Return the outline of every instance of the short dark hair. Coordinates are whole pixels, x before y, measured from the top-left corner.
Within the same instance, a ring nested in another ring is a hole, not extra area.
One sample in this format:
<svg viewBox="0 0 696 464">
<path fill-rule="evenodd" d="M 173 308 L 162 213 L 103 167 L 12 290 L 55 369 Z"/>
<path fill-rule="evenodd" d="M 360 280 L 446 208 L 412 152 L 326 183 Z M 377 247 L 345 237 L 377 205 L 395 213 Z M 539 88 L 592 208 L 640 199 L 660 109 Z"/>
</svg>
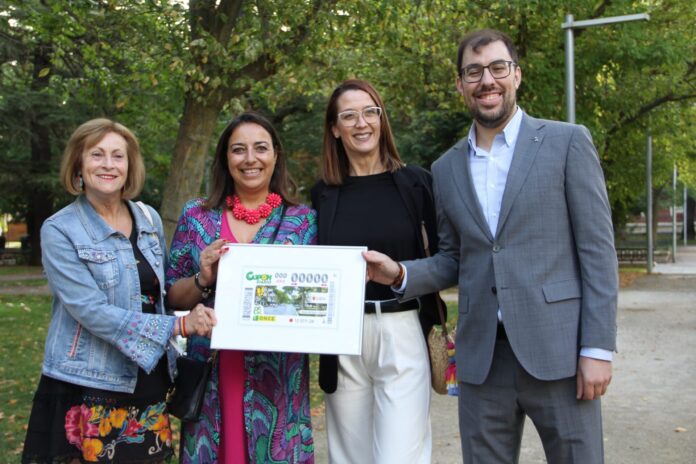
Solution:
<svg viewBox="0 0 696 464">
<path fill-rule="evenodd" d="M 360 90 L 366 92 L 382 110 L 380 118 L 380 138 L 379 143 L 380 159 L 384 168 L 392 173 L 404 166 L 395 144 L 388 117 L 382 98 L 377 91 L 369 82 L 358 79 L 349 79 L 340 84 L 333 92 L 327 105 L 325 116 L 322 149 L 322 178 L 327 185 L 341 185 L 349 174 L 349 161 L 341 140 L 334 137 L 332 131 L 333 126 L 337 124 L 338 106 L 338 100 L 343 93 L 350 90 Z"/>
<path fill-rule="evenodd" d="M 229 140 L 234 131 L 242 124 L 255 124 L 260 126 L 268 132 L 271 137 L 274 151 L 277 157 L 269 188 L 271 192 L 279 194 L 287 204 L 296 205 L 297 203 L 293 196 L 296 186 L 288 173 L 285 154 L 278 134 L 270 121 L 258 112 L 248 111 L 239 115 L 226 126 L 219 138 L 217 145 L 211 170 L 212 181 L 209 195 L 204 206 L 209 209 L 222 207 L 227 196 L 235 193 L 234 181 L 229 171 L 228 164 L 228 146 Z"/>
<path fill-rule="evenodd" d="M 480 48 L 496 41 L 501 41 L 505 44 L 513 62 L 518 63 L 519 57 L 515 46 L 511 38 L 504 33 L 493 29 L 482 29 L 470 33 L 466 35 L 461 39 L 458 50 L 457 63 L 457 75 L 460 76 L 463 62 L 463 55 L 467 47 L 471 47 L 474 52 L 478 52 Z"/>
</svg>

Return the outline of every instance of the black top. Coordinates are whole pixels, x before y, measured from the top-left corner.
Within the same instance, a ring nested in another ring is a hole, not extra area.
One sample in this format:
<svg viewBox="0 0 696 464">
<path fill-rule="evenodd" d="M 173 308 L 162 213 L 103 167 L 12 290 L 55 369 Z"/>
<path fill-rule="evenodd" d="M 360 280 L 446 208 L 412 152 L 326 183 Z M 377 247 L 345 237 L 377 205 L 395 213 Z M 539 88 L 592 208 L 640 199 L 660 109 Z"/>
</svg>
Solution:
<svg viewBox="0 0 696 464">
<path fill-rule="evenodd" d="M 131 243 L 136 261 L 138 271 L 141 290 L 142 313 L 148 313 L 153 314 L 157 311 L 155 306 L 158 300 L 160 292 L 160 283 L 155 272 L 149 264 L 137 245 L 137 232 L 135 222 L 133 219 L 133 225 L 129 240 Z"/>
<path fill-rule="evenodd" d="M 319 245 L 363 245 L 386 254 L 397 260 L 416 259 L 426 257 L 422 239 L 422 225 L 427 230 L 430 254 L 437 252 L 438 239 L 432 189 L 432 179 L 430 173 L 416 166 L 406 166 L 394 172 L 370 176 L 350 177 L 340 186 L 329 185 L 320 180 L 311 190 L 312 204 L 318 213 L 318 231 Z M 319 385 L 327 393 L 335 392 L 337 385 L 338 359 L 336 355 L 321 355 L 319 365 Z M 425 335 L 437 320 L 437 310 L 435 295 L 425 295 L 420 298 L 421 306 L 419 318 Z M 366 288 L 366 299 L 390 299 L 395 297 L 389 287 L 370 282 Z"/>
<path fill-rule="evenodd" d="M 328 234 L 331 245 L 362 246 L 384 253 L 397 261 L 416 258 L 420 241 L 410 226 L 410 221 L 406 207 L 389 172 L 373 175 L 348 177 L 341 186 L 334 221 Z M 383 300 L 395 298 L 389 286 L 372 282 L 367 282 L 365 300 Z"/>
</svg>

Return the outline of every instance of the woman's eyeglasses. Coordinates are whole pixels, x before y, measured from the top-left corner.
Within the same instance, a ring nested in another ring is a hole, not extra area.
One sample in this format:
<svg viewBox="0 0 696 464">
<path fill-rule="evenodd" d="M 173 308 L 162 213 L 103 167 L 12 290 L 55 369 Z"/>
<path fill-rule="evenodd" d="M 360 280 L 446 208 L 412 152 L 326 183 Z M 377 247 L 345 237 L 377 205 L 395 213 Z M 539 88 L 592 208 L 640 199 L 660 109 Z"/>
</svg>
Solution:
<svg viewBox="0 0 696 464">
<path fill-rule="evenodd" d="M 352 110 L 348 110 L 338 113 L 337 118 L 342 125 L 348 127 L 354 127 L 358 122 L 361 115 L 367 124 L 373 124 L 379 121 L 382 111 L 381 107 L 365 107 L 362 111 Z"/>
</svg>

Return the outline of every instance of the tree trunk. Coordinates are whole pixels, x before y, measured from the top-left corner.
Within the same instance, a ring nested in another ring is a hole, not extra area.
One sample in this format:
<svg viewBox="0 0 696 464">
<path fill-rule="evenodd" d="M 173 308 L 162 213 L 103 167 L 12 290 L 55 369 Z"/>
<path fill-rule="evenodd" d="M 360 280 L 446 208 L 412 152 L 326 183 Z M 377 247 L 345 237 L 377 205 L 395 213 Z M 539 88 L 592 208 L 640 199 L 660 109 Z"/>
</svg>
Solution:
<svg viewBox="0 0 696 464">
<path fill-rule="evenodd" d="M 41 258 L 40 230 L 44 221 L 51 215 L 53 211 L 51 190 L 43 180 L 49 175 L 51 163 L 51 151 L 49 130 L 45 123 L 49 119 L 45 117 L 43 106 L 37 105 L 33 110 L 30 125 L 30 142 L 31 162 L 28 172 L 28 182 L 33 184 L 28 195 L 27 227 L 30 251 L 29 264 L 34 265 L 41 265 Z M 34 64 L 33 77 L 31 85 L 32 92 L 37 95 L 48 86 L 50 73 L 44 75 L 40 74 L 41 70 L 50 66 L 50 46 L 39 43 L 34 51 Z"/>
<path fill-rule="evenodd" d="M 218 116 L 222 108 L 224 99 L 211 99 L 208 103 L 196 101 L 190 93 L 186 101 L 171 163 L 169 176 L 163 194 L 163 198 L 160 213 L 163 220 L 166 238 L 170 242 L 183 206 L 185 202 L 200 195 L 202 181 L 205 174 L 211 138 L 215 129 Z"/>
</svg>

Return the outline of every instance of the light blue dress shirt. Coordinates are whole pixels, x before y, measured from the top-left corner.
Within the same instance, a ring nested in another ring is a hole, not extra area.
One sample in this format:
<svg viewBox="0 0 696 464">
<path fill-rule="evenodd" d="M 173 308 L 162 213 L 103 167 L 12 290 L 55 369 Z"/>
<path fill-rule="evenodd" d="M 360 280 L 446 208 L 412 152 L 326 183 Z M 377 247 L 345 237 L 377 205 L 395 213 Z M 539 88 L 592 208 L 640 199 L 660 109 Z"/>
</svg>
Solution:
<svg viewBox="0 0 696 464">
<path fill-rule="evenodd" d="M 513 117 L 501 132 L 495 136 L 490 151 L 486 151 L 476 145 L 475 123 L 471 126 L 468 137 L 469 161 L 474 187 L 483 213 L 493 237 L 495 237 L 498 223 L 502 200 L 516 142 L 518 137 L 522 119 L 522 110 L 518 108 Z"/>
</svg>

